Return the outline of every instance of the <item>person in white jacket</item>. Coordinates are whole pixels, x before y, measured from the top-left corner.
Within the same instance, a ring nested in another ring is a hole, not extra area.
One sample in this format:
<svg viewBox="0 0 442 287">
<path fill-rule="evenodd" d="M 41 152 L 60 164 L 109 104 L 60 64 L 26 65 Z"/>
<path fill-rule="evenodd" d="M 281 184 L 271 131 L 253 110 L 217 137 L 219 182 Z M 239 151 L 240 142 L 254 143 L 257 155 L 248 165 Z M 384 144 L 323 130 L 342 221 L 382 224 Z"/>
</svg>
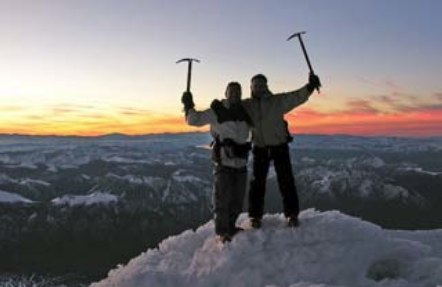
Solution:
<svg viewBox="0 0 442 287">
<path fill-rule="evenodd" d="M 212 154 L 212 158 L 214 165 L 214 182 L 213 199 L 215 231 L 218 237 L 223 243 L 230 240 L 241 229 L 235 225 L 237 218 L 242 211 L 247 179 L 247 161 L 250 148 L 250 132 L 251 120 L 241 104 L 241 87 L 239 83 L 235 82 L 231 82 L 227 86 L 225 94 L 225 99 L 221 101 L 215 100 L 212 103 L 210 108 L 202 111 L 195 111 L 191 92 L 185 92 L 182 98 L 187 124 L 194 126 L 202 126 L 210 124 L 210 132 L 213 138 Z"/>
<path fill-rule="evenodd" d="M 288 113 L 296 107 L 306 102 L 309 98 L 313 91 L 321 86 L 319 78 L 315 74 L 310 74 L 308 83 L 303 87 L 297 90 L 285 93 L 281 93 L 275 94 L 271 93 L 268 87 L 267 79 L 263 74 L 258 74 L 253 77 L 251 81 L 251 97 L 242 101 L 243 106 L 250 116 L 253 123 L 252 131 L 253 151 L 253 176 L 250 183 L 249 192 L 249 213 L 250 223 L 253 228 L 259 228 L 261 225 L 261 220 L 264 210 L 264 203 L 266 188 L 266 180 L 271 161 L 273 161 L 277 177 L 279 188 L 283 201 L 283 211 L 288 221 L 288 225 L 294 227 L 298 226 L 299 202 L 294 178 L 292 168 L 288 144 L 292 139 L 287 127 L 287 123 L 284 119 L 284 115 Z"/>
</svg>

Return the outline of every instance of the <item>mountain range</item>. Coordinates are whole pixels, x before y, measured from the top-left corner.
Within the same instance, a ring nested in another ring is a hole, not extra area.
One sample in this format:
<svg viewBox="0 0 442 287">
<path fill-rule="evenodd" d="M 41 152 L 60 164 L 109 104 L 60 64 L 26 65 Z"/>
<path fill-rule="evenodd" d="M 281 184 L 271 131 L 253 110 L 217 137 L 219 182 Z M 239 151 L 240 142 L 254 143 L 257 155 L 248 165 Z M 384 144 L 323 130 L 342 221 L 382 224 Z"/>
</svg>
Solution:
<svg viewBox="0 0 442 287">
<path fill-rule="evenodd" d="M 0 135 L 0 270 L 11 272 L 50 272 L 62 274 L 75 270 L 93 280 L 99 279 L 116 264 L 125 263 L 147 247 L 154 248 L 165 238 L 190 228 L 196 228 L 211 218 L 212 165 L 210 161 L 210 136 L 202 133 L 136 136 L 113 135 L 98 137 L 41 137 L 10 135 Z M 380 138 L 345 136 L 299 135 L 291 145 L 291 155 L 302 209 L 315 208 L 323 211 L 336 209 L 387 228 L 412 230 L 441 228 L 442 176 L 442 138 Z M 270 169 L 265 212 L 280 212 L 282 207 L 274 170 Z"/>
</svg>

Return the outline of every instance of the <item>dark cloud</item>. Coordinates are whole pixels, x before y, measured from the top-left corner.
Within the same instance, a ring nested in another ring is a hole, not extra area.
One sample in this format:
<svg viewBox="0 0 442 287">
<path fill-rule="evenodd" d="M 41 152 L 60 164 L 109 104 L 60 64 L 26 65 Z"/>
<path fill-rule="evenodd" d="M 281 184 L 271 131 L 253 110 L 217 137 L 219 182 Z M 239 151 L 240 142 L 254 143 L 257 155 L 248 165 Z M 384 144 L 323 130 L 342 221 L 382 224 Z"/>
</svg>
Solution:
<svg viewBox="0 0 442 287">
<path fill-rule="evenodd" d="M 384 104 L 395 104 L 397 102 L 394 98 L 393 96 L 389 95 L 378 95 L 380 96 L 376 96 L 376 100 L 379 101 Z"/>
<path fill-rule="evenodd" d="M 119 108 L 118 111 L 120 114 L 128 116 L 148 116 L 156 113 L 152 112 L 154 111 L 141 109 L 131 108 Z"/>
<path fill-rule="evenodd" d="M 34 120 L 41 121 L 47 120 L 47 117 L 40 115 L 27 115 L 22 118 L 30 120 L 36 121 Z"/>
<path fill-rule="evenodd" d="M 407 112 L 423 110 L 429 110 L 440 109 L 440 104 L 436 104 L 425 102 L 423 101 L 421 96 L 409 93 L 399 92 L 393 92 L 389 94 L 372 95 L 367 97 L 371 103 L 376 102 L 383 106 L 387 107 L 389 109 L 394 112 Z M 442 100 L 442 93 L 435 93 L 434 96 L 435 97 Z"/>
<path fill-rule="evenodd" d="M 23 111 L 26 109 L 20 106 L 0 106 L 0 112 L 18 112 Z"/>
<path fill-rule="evenodd" d="M 379 111 L 371 105 L 370 101 L 366 100 L 351 100 L 347 102 L 347 106 L 349 110 L 350 111 L 356 113 L 371 113 L 369 114 L 375 113 L 373 114 L 379 113 Z"/>
<path fill-rule="evenodd" d="M 390 89 L 395 90 L 400 90 L 401 88 L 397 83 L 391 80 L 384 80 L 382 83 L 384 86 Z"/>
<path fill-rule="evenodd" d="M 52 108 L 52 113 L 56 114 L 60 114 L 73 113 L 80 111 L 77 109 L 66 107 L 54 107 L 56 108 Z"/>
<path fill-rule="evenodd" d="M 363 76 L 356 76 L 357 79 L 362 83 L 381 88 L 386 88 L 390 90 L 397 91 L 401 90 L 402 89 L 400 85 L 396 82 L 392 80 L 388 79 L 380 80 L 373 80 Z"/>
</svg>

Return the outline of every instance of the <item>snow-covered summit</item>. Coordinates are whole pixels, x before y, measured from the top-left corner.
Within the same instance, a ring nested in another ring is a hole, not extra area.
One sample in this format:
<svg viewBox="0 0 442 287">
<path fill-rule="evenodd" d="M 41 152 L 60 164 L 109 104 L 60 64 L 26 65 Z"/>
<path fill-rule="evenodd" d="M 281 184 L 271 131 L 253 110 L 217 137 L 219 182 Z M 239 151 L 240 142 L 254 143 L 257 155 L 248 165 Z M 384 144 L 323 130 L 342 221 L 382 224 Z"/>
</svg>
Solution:
<svg viewBox="0 0 442 287">
<path fill-rule="evenodd" d="M 163 241 L 157 249 L 151 249 L 130 261 L 126 266 L 121 266 L 109 272 L 109 276 L 100 282 L 91 284 L 91 287 L 112 286 L 124 287 L 163 286 L 194 286 L 198 287 L 219 286 L 251 287 L 256 286 L 265 287 L 288 286 L 292 287 L 335 286 L 379 286 L 388 287 L 435 286 L 442 285 L 442 230 L 412 232 L 387 230 L 375 225 L 336 211 L 320 212 L 311 209 L 300 213 L 301 227 L 294 229 L 288 228 L 282 215 L 265 215 L 261 230 L 247 230 L 239 234 L 228 244 L 222 245 L 215 239 L 212 220 L 195 231 L 188 230 L 177 236 L 173 236 Z M 238 221 L 240 225 L 247 228 L 247 217 L 243 214 Z"/>
</svg>

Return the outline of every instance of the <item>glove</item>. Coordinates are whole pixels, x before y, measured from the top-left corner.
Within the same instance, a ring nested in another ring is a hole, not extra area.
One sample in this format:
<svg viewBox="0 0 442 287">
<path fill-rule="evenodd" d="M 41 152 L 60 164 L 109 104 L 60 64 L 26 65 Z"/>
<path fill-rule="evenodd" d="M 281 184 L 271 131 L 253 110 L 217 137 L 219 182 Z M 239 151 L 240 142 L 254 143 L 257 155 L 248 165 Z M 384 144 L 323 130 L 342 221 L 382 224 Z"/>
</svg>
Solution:
<svg viewBox="0 0 442 287">
<path fill-rule="evenodd" d="M 309 81 L 307 86 L 309 90 L 310 91 L 312 92 L 313 90 L 318 89 L 321 87 L 321 83 L 319 77 L 316 75 L 312 73 L 310 73 L 309 77 Z"/>
<path fill-rule="evenodd" d="M 184 92 L 182 96 L 181 101 L 184 106 L 184 111 L 186 115 L 187 115 L 190 109 L 194 108 L 195 105 L 194 104 L 192 94 L 189 92 Z"/>
</svg>

